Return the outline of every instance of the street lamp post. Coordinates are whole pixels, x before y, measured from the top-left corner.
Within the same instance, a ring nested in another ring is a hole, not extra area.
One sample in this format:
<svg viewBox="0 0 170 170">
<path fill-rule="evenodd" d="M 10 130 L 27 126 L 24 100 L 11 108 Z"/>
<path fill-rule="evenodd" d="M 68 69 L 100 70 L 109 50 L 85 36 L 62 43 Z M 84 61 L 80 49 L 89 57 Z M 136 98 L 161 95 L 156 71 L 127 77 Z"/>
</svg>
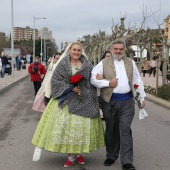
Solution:
<svg viewBox="0 0 170 170">
<path fill-rule="evenodd" d="M 48 46 L 47 47 L 47 60 L 49 56 L 49 48 L 52 48 Z"/>
<path fill-rule="evenodd" d="M 14 76 L 14 46 L 13 33 L 13 24 L 14 26 L 13 21 L 13 0 L 11 0 L 11 56 L 12 54 L 11 59 L 11 65 L 12 71 L 11 74 L 13 78 Z"/>
<path fill-rule="evenodd" d="M 41 30 L 41 54 L 40 52 L 41 59 L 41 63 L 42 61 L 42 54 L 43 56 L 42 49 L 42 34 L 43 30 Z"/>
<path fill-rule="evenodd" d="M 44 41 L 44 56 L 46 64 L 47 67 L 47 55 L 46 52 L 47 54 L 46 49 L 47 46 L 45 45 L 52 43 L 50 42 L 45 42 L 45 38 Z"/>
<path fill-rule="evenodd" d="M 33 28 L 34 26 L 33 31 L 33 57 L 35 57 L 35 20 L 38 19 L 36 20 L 43 19 L 47 19 L 45 18 L 36 18 L 35 16 L 33 17 L 34 21 L 34 25 Z M 41 54 L 41 58 L 42 60 L 42 56 Z M 42 53 L 42 48 L 41 51 Z M 41 37 L 42 39 L 42 36 Z M 41 43 L 42 45 L 42 42 Z"/>
</svg>

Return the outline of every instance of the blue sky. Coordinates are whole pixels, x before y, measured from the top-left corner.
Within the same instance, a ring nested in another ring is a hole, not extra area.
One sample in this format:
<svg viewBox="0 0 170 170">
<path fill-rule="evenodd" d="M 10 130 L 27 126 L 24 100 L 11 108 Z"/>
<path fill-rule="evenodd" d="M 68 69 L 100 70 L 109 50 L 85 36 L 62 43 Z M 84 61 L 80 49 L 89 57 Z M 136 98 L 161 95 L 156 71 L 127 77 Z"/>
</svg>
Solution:
<svg viewBox="0 0 170 170">
<path fill-rule="evenodd" d="M 125 23 L 128 28 L 128 24 L 133 27 L 135 25 L 139 28 L 143 19 L 143 13 L 148 16 L 146 22 L 145 27 L 158 28 L 157 23 L 162 24 L 164 20 L 170 13 L 170 0 L 129 0 L 131 1 L 124 0 L 120 0 L 116 1 L 112 0 L 47 0 L 49 1 L 41 0 L 13 0 L 14 18 L 14 26 L 23 27 L 28 26 L 33 28 L 33 17 L 44 17 L 48 19 L 44 20 L 36 20 L 35 25 L 36 29 L 40 29 L 43 27 L 48 27 L 52 32 L 57 44 L 60 48 L 61 41 L 75 41 L 79 37 L 89 34 L 92 35 L 96 33 L 100 30 L 102 31 L 106 31 L 107 34 L 111 34 L 112 21 L 115 25 L 120 23 L 120 17 L 126 16 Z M 9 35 L 11 28 L 11 0 L 0 0 L 0 4 L 1 8 L 0 13 L 0 32 L 4 32 Z M 153 16 L 149 16 L 154 12 L 156 12 Z M 164 28 L 164 25 L 161 26 Z"/>
</svg>

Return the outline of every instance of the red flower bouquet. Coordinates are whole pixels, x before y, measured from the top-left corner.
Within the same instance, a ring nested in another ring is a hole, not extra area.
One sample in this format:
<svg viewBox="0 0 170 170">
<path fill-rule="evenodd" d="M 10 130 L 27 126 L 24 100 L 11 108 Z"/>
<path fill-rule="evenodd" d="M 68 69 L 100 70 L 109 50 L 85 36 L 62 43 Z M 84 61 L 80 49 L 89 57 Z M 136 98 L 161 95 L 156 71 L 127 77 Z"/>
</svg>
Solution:
<svg viewBox="0 0 170 170">
<path fill-rule="evenodd" d="M 75 85 L 76 86 L 78 87 L 76 88 L 80 88 L 83 78 L 84 77 L 80 74 L 77 74 L 70 77 L 70 83 Z M 81 99 L 81 98 L 80 94 L 78 94 L 79 98 L 80 101 Z"/>
<path fill-rule="evenodd" d="M 70 82 L 71 84 L 75 84 L 80 83 L 83 78 L 84 77 L 80 74 L 77 74 L 70 77 Z"/>
</svg>

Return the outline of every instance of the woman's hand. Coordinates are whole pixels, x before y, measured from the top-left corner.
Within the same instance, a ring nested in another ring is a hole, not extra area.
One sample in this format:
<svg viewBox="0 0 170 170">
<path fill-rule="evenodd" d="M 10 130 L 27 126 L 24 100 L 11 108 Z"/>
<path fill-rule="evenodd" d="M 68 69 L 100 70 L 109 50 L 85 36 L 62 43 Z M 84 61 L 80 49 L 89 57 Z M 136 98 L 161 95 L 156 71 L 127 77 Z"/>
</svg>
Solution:
<svg viewBox="0 0 170 170">
<path fill-rule="evenodd" d="M 71 90 L 74 92 L 80 94 L 81 90 L 79 89 L 81 88 L 75 87 Z"/>
<path fill-rule="evenodd" d="M 98 74 L 97 72 L 96 78 L 97 80 L 101 80 L 104 79 L 102 74 Z"/>
</svg>

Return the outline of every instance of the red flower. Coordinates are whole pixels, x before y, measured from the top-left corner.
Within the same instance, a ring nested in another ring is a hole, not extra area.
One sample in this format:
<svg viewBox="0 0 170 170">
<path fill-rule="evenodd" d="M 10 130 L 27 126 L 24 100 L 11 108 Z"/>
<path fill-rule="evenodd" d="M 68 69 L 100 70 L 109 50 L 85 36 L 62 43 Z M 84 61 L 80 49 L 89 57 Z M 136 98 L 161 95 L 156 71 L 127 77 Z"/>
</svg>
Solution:
<svg viewBox="0 0 170 170">
<path fill-rule="evenodd" d="M 134 84 L 134 88 L 137 89 L 139 86 L 140 85 Z"/>
<path fill-rule="evenodd" d="M 79 83 L 83 78 L 83 76 L 81 74 L 77 74 L 70 77 L 70 83 L 73 84 Z"/>
<path fill-rule="evenodd" d="M 84 78 L 83 77 L 81 74 L 77 74 L 70 77 L 70 82 L 71 84 L 75 84 L 75 86 L 78 86 L 76 87 L 80 89 L 81 85 L 82 82 L 80 81 Z M 83 101 L 82 100 L 80 93 L 78 93 L 78 97 L 79 101 Z"/>
<path fill-rule="evenodd" d="M 141 110 L 142 107 L 140 99 L 141 99 L 140 94 L 138 90 L 139 85 L 135 84 L 134 85 L 134 89 L 136 93 L 136 95 L 134 97 L 138 104 L 138 106 Z"/>
</svg>

